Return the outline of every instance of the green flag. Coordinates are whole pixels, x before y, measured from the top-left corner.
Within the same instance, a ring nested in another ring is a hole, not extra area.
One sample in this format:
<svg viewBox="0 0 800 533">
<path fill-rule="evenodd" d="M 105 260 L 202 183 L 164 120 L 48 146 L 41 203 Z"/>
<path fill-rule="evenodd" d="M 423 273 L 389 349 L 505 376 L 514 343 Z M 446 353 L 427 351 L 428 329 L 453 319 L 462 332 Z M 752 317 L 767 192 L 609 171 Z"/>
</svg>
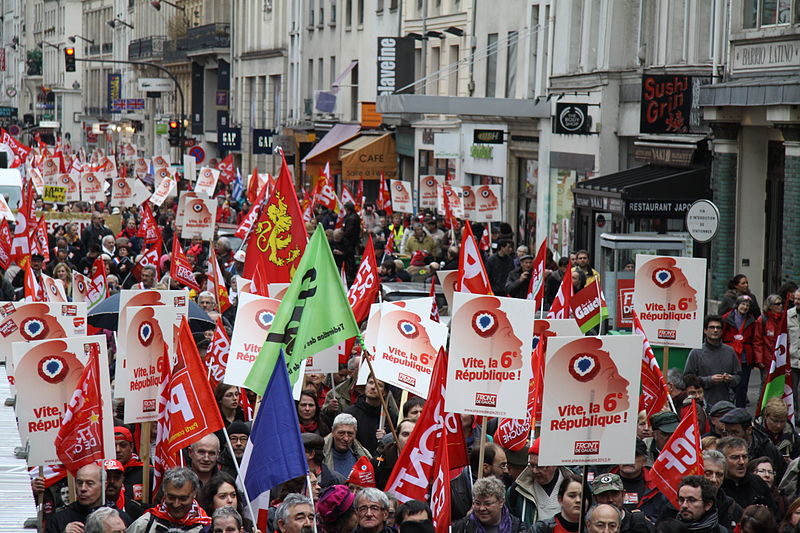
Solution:
<svg viewBox="0 0 800 533">
<path fill-rule="evenodd" d="M 281 351 L 284 351 L 290 380 L 293 385 L 298 378 L 302 360 L 357 335 L 359 330 L 339 275 L 323 227 L 319 226 L 308 243 L 297 269 L 276 313 L 266 339 L 252 368 L 245 381 L 245 386 L 259 395 L 263 395 Z"/>
</svg>

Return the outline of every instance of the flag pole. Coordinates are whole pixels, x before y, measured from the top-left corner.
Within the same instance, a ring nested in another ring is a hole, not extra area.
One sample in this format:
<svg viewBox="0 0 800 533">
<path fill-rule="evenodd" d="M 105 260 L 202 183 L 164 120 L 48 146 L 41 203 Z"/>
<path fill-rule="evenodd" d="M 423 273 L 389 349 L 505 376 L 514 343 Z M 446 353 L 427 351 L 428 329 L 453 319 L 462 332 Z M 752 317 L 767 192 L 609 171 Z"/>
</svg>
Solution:
<svg viewBox="0 0 800 533">
<path fill-rule="evenodd" d="M 581 480 L 582 487 L 582 491 L 584 491 L 588 484 L 588 471 L 587 464 L 584 464 L 582 470 L 582 482 Z M 584 523 L 584 513 L 582 508 L 579 514 L 578 531 L 582 531 Z M 583 508 L 583 503 L 585 500 L 581 498 L 581 505 Z"/>
<path fill-rule="evenodd" d="M 314 496 L 313 488 L 311 484 L 309 472 L 307 472 L 305 476 L 307 484 L 308 495 L 315 507 Z M 313 513 L 313 521 L 312 523 L 313 533 L 318 533 L 316 513 Z M 252 516 L 252 509 L 251 514 Z"/>
<path fill-rule="evenodd" d="M 150 503 L 150 471 L 151 467 L 150 462 L 150 435 L 152 422 L 145 422 L 140 425 L 141 430 L 140 441 L 140 458 L 143 464 L 142 495 L 142 499 L 144 503 Z"/>
<path fill-rule="evenodd" d="M 233 451 L 227 428 L 223 426 L 223 430 L 226 442 L 231 454 L 231 458 L 237 474 L 237 479 L 242 479 L 241 486 L 246 502 L 248 503 L 247 507 L 254 525 L 258 525 L 253 511 L 250 498 L 244 481 L 244 477 L 240 471 L 240 467 Z"/>
<path fill-rule="evenodd" d="M 45 488 L 38 494 L 38 533 L 44 533 L 44 508 L 43 504 L 44 498 L 44 494 L 47 489 Z M 40 465 L 38 468 L 38 475 L 40 478 L 44 478 L 44 468 Z"/>
<path fill-rule="evenodd" d="M 480 442 L 479 454 L 478 467 L 479 470 L 477 475 L 480 480 L 483 476 L 483 466 L 485 454 L 486 435 L 488 422 L 488 417 L 484 416 L 483 415 L 482 420 Z"/>
<path fill-rule="evenodd" d="M 402 414 L 404 406 L 408 399 L 408 395 L 409 395 L 408 391 L 404 389 L 401 394 L 401 398 L 400 405 L 398 409 L 397 425 L 399 426 L 403 418 Z"/>
<path fill-rule="evenodd" d="M 598 315 L 599 319 L 598 330 L 599 335 L 603 335 L 603 326 L 602 303 L 602 299 L 600 285 L 599 287 L 600 282 L 599 275 L 595 280 L 596 287 L 597 291 L 598 305 Z"/>
<path fill-rule="evenodd" d="M 362 346 L 362 350 L 365 354 L 364 358 L 365 358 L 369 367 L 370 375 L 373 380 L 376 384 L 376 388 L 382 407 L 384 413 L 389 424 L 390 430 L 395 440 L 395 443 L 399 443 L 398 437 L 394 423 L 391 418 L 391 414 L 389 413 L 388 406 L 385 399 L 384 394 L 380 387 L 377 386 L 377 379 L 374 372 L 370 356 L 365 347 L 361 338 L 358 338 Z"/>
</svg>

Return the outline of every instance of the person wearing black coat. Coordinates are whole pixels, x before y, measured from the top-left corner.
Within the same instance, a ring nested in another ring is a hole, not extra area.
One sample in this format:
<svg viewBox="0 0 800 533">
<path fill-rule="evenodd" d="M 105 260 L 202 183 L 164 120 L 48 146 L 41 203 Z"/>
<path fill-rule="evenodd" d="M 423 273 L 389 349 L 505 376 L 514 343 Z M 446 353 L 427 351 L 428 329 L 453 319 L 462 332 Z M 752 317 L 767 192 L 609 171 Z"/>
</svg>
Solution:
<svg viewBox="0 0 800 533">
<path fill-rule="evenodd" d="M 379 394 L 378 387 L 384 388 L 383 382 L 378 382 L 377 386 L 370 377 L 367 383 L 364 394 L 360 396 L 355 404 L 345 411 L 347 413 L 355 417 L 358 423 L 356 430 L 356 438 L 358 442 L 372 454 L 374 455 L 378 446 L 378 438 L 375 433 L 380 429 L 386 431 L 386 427 L 379 427 L 382 407 Z M 390 404 L 390 414 L 395 420 L 397 416 L 396 412 L 392 414 L 392 409 Z"/>
<path fill-rule="evenodd" d="M 527 296 L 531 277 L 533 262 L 533 257 L 530 255 L 525 255 L 520 258 L 520 266 L 511 271 L 508 275 L 505 285 L 505 290 L 508 297 L 520 298 L 525 299 Z"/>
</svg>

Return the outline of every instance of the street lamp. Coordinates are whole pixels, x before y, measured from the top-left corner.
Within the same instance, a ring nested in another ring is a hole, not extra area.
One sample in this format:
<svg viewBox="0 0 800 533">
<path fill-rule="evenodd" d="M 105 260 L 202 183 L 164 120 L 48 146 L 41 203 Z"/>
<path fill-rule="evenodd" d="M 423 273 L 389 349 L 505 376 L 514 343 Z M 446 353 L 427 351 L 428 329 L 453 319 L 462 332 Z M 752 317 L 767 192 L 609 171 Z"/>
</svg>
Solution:
<svg viewBox="0 0 800 533">
<path fill-rule="evenodd" d="M 68 39 L 71 43 L 76 43 L 76 38 L 80 39 L 92 45 L 94 45 L 94 40 L 86 38 L 80 35 L 76 34 L 76 35 L 69 36 Z"/>
<path fill-rule="evenodd" d="M 168 0 L 151 0 L 150 4 L 157 10 L 160 11 L 162 2 L 174 8 L 185 12 L 186 8 L 183 6 L 178 5 Z"/>
<path fill-rule="evenodd" d="M 134 26 L 116 17 L 113 19 L 106 22 L 112 29 L 116 27 L 117 23 L 121 24 L 133 30 Z"/>
<path fill-rule="evenodd" d="M 37 43 L 37 45 L 39 48 L 43 48 L 43 45 L 47 45 L 48 46 L 57 49 L 55 50 L 59 50 L 61 48 L 59 46 L 45 41 L 40 41 L 42 42 Z"/>
</svg>

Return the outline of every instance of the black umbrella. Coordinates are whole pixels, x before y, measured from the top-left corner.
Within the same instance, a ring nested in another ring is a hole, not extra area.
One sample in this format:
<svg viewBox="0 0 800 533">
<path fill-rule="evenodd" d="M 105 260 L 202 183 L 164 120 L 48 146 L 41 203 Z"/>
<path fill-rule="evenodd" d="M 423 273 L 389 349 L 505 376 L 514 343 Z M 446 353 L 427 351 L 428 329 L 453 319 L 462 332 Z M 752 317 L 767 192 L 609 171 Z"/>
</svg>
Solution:
<svg viewBox="0 0 800 533">
<path fill-rule="evenodd" d="M 119 302 L 120 296 L 118 292 L 103 300 L 88 312 L 88 323 L 93 326 L 98 328 L 116 331 L 118 330 L 119 311 Z M 189 316 L 189 324 L 193 333 L 199 333 L 215 328 L 215 323 L 202 308 L 200 308 L 194 301 L 189 300 L 188 312 Z"/>
</svg>

